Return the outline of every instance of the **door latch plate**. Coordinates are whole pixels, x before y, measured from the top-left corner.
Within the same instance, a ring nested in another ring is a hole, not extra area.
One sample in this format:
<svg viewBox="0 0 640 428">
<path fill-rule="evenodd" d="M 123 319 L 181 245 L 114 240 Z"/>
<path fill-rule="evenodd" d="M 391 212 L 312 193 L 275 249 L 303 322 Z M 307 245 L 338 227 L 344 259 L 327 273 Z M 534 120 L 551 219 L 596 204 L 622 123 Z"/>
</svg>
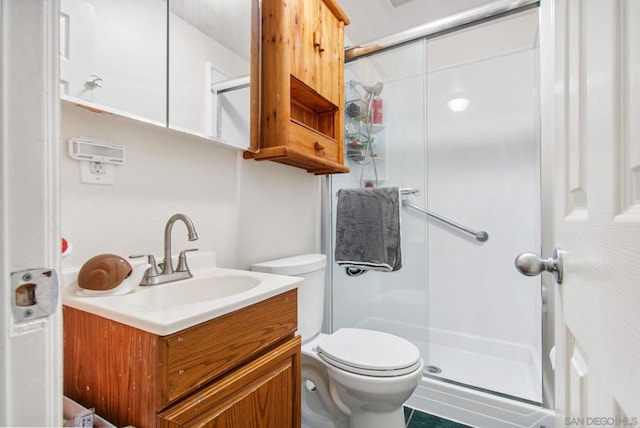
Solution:
<svg viewBox="0 0 640 428">
<path fill-rule="evenodd" d="M 13 299 L 12 305 L 14 317 L 17 322 L 27 321 L 48 316 L 52 314 L 56 309 L 58 300 L 58 277 L 57 273 L 54 269 L 46 268 L 37 268 L 14 272 L 11 275 L 11 280 Z"/>
</svg>

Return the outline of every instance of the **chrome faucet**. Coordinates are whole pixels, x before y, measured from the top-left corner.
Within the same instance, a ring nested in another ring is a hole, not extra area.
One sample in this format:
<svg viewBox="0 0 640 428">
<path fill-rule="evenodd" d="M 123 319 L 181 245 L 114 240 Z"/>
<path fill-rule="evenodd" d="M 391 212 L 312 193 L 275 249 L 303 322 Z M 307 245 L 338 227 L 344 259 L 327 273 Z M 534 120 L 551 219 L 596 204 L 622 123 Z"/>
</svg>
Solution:
<svg viewBox="0 0 640 428">
<path fill-rule="evenodd" d="M 171 245 L 171 234 L 174 223 L 178 220 L 182 220 L 186 226 L 188 231 L 188 240 L 193 241 L 198 239 L 198 236 L 192 221 L 189 217 L 183 214 L 174 214 L 167 222 L 164 233 L 164 257 L 162 271 L 162 275 L 172 274 L 174 272 L 172 264 Z M 177 272 L 181 271 L 179 267 Z M 183 255 L 184 251 L 180 253 Z M 179 261 L 179 266 L 180 268 L 180 259 Z M 186 262 L 186 256 L 185 258 L 185 264 Z"/>
<path fill-rule="evenodd" d="M 173 269 L 171 250 L 171 237 L 173 226 L 176 221 L 180 220 L 186 225 L 188 233 L 188 240 L 193 241 L 199 239 L 192 221 L 189 217 L 183 214 L 174 214 L 167 222 L 164 232 L 164 258 L 162 263 L 157 265 L 153 255 L 136 255 L 130 256 L 130 258 L 147 257 L 150 265 L 139 285 L 156 285 L 193 277 L 190 271 L 187 262 L 186 253 L 199 250 L 196 248 L 183 250 L 179 253 L 178 264 L 175 270 Z M 161 267 L 162 271 L 158 273 L 158 267 Z"/>
</svg>

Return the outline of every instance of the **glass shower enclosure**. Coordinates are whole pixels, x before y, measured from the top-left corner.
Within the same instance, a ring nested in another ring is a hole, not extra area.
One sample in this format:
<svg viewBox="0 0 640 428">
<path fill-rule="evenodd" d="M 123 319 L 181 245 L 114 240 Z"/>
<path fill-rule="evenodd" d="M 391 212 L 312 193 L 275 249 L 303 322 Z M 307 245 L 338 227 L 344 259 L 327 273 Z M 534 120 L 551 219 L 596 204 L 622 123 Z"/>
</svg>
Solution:
<svg viewBox="0 0 640 428">
<path fill-rule="evenodd" d="M 525 278 L 514 269 L 514 259 L 520 252 L 540 247 L 540 151 L 537 70 L 538 53 L 537 10 L 533 9 L 436 37 L 418 40 L 349 62 L 345 70 L 345 160 L 352 172 L 331 177 L 331 196 L 342 188 L 398 186 L 418 192 L 403 197 L 414 206 L 401 207 L 403 269 L 396 272 L 370 272 L 353 278 L 334 265 L 331 275 L 331 328 L 358 327 L 389 332 L 408 339 L 420 348 L 425 364 L 425 375 L 534 403 L 542 403 L 542 306 L 539 278 Z M 425 214 L 424 209 L 477 231 L 486 231 L 489 239 L 484 241 Z M 379 112 L 367 115 L 375 100 Z M 337 199 L 332 197 L 334 214 Z"/>
</svg>

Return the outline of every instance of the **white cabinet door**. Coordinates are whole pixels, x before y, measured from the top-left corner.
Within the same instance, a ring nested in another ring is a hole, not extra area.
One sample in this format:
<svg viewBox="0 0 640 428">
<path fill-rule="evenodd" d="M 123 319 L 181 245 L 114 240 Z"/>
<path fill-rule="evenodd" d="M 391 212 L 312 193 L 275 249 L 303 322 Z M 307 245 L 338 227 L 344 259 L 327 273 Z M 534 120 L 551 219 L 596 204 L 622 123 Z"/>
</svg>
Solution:
<svg viewBox="0 0 640 428">
<path fill-rule="evenodd" d="M 60 0 L 60 70 L 61 94 L 94 102 L 94 92 L 87 82 L 91 82 L 94 78 L 90 77 L 95 74 L 95 53 L 94 8 L 91 3 L 83 0 Z"/>
<path fill-rule="evenodd" d="M 556 337 L 557 357 L 556 376 L 557 426 L 635 426 L 640 424 L 640 0 L 542 0 L 542 30 L 543 138 L 552 138 L 553 152 L 554 233 L 556 245 L 565 251 L 565 281 L 556 287 Z"/>
</svg>

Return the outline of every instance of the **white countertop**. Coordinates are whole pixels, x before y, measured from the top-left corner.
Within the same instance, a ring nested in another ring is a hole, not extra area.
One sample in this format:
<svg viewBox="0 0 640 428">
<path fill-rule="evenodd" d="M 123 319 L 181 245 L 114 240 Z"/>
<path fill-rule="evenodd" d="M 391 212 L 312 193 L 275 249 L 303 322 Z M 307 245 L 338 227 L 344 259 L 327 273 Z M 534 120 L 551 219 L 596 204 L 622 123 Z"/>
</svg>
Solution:
<svg viewBox="0 0 640 428">
<path fill-rule="evenodd" d="M 149 302 L 140 303 L 140 298 L 152 293 L 154 288 L 165 287 L 179 287 L 186 284 L 186 280 L 151 286 L 135 286 L 128 294 L 118 295 L 86 297 L 75 295 L 79 288 L 76 281 L 78 270 L 64 271 L 63 304 L 161 336 L 168 335 L 259 302 L 296 288 L 302 283 L 303 279 L 299 277 L 276 275 L 257 272 L 213 267 L 215 263 L 215 255 L 200 254 L 189 259 L 194 279 L 218 277 L 217 281 L 224 281 L 226 277 L 250 277 L 258 280 L 259 284 L 247 290 L 229 296 L 207 300 L 189 299 L 188 303 L 154 305 Z M 206 267 L 209 260 L 214 261 Z"/>
</svg>

